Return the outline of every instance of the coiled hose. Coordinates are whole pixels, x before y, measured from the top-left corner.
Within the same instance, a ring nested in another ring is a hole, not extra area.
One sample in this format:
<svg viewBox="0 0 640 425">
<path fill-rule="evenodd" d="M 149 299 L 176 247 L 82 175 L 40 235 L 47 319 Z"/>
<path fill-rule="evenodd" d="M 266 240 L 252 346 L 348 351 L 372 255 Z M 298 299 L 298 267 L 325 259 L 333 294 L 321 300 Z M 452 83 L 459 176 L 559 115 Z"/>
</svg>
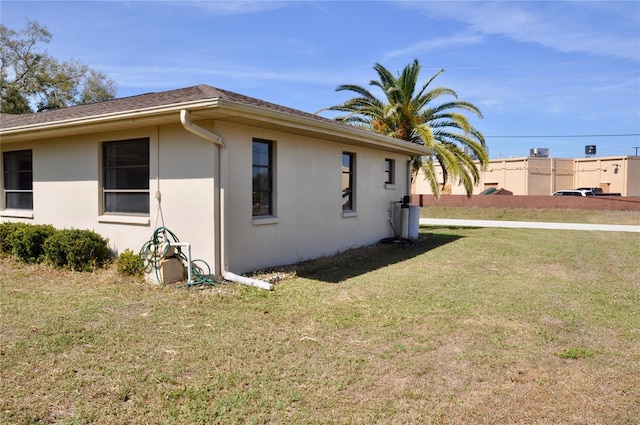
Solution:
<svg viewBox="0 0 640 425">
<path fill-rule="evenodd" d="M 146 242 L 140 250 L 139 257 L 142 269 L 147 272 L 154 270 L 158 282 L 162 282 L 160 274 L 160 263 L 163 259 L 173 257 L 178 258 L 185 268 L 190 266 L 192 278 L 185 284 L 180 286 L 202 289 L 208 286 L 214 286 L 218 283 L 210 277 L 211 274 L 209 265 L 205 261 L 198 259 L 192 260 L 190 265 L 186 255 L 182 252 L 181 247 L 171 245 L 180 242 L 177 236 L 170 230 L 163 226 L 158 228 L 154 231 L 152 239 Z M 172 248 L 176 250 L 171 254 Z"/>
</svg>

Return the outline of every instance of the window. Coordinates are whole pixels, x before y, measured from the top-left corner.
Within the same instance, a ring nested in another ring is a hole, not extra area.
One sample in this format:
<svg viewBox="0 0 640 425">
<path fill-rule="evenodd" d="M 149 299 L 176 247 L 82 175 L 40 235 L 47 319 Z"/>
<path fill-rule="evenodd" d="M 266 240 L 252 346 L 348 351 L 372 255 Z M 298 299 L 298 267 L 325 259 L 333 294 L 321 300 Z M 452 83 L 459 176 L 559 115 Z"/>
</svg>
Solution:
<svg viewBox="0 0 640 425">
<path fill-rule="evenodd" d="M 8 209 L 16 209 L 33 210 L 33 187 L 32 154 L 32 150 L 20 150 L 22 151 L 5 152 L 3 156 L 5 207 Z"/>
<path fill-rule="evenodd" d="M 385 184 L 390 185 L 396 184 L 395 183 L 395 160 L 386 158 L 388 159 L 385 159 Z"/>
<path fill-rule="evenodd" d="M 355 154 L 353 153 L 343 152 L 342 159 L 342 211 L 355 211 L 355 193 L 354 189 L 355 165 Z"/>
<path fill-rule="evenodd" d="M 273 215 L 273 141 L 254 139 L 252 147 L 252 216 L 269 216 Z"/>
<path fill-rule="evenodd" d="M 103 143 L 103 207 L 104 213 L 119 214 L 149 214 L 149 138 L 107 142 Z"/>
</svg>

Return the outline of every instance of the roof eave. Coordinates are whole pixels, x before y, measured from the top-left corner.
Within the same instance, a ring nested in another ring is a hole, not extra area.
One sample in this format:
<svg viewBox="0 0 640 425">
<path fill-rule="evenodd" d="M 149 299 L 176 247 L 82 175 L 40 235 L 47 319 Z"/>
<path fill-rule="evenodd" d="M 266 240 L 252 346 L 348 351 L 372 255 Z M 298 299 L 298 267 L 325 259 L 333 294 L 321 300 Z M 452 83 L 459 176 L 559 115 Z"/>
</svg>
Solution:
<svg viewBox="0 0 640 425">
<path fill-rule="evenodd" d="M 372 146 L 385 150 L 412 156 L 436 154 L 431 149 L 415 144 L 336 122 L 243 103 L 220 98 L 212 98 L 137 109 L 79 118 L 74 118 L 0 129 L 0 136 L 5 143 L 45 139 L 85 133 L 138 127 L 179 121 L 179 112 L 184 109 L 201 114 L 204 119 L 210 110 L 224 112 L 224 121 L 259 123 L 298 134 L 314 136 L 353 145 Z"/>
<path fill-rule="evenodd" d="M 174 121 L 179 120 L 179 111 L 183 109 L 198 109 L 215 107 L 217 99 L 208 99 L 131 110 L 129 111 L 109 113 L 87 117 L 73 118 L 55 121 L 11 127 L 0 129 L 0 136 L 3 142 L 16 142 L 57 137 L 76 134 L 85 134 L 89 132 L 106 131 L 116 128 L 139 127 L 146 124 L 151 125 L 170 120 Z"/>
<path fill-rule="evenodd" d="M 435 151 L 424 146 L 405 141 L 334 121 L 319 119 L 247 104 L 219 98 L 218 106 L 233 114 L 234 118 L 240 116 L 264 123 L 275 125 L 294 133 L 315 135 L 335 141 L 355 145 L 370 146 L 411 156 L 427 156 L 434 155 Z"/>
</svg>

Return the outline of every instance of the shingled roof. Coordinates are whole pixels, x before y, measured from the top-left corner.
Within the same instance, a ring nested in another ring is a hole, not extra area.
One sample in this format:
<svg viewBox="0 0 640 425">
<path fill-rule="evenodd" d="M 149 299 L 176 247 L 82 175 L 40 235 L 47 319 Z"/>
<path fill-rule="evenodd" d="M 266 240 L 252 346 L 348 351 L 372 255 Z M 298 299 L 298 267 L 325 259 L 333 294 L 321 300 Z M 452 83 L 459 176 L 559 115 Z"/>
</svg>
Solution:
<svg viewBox="0 0 640 425">
<path fill-rule="evenodd" d="M 98 103 L 74 106 L 60 109 L 26 114 L 0 114 L 0 129 L 7 129 L 36 124 L 43 124 L 60 121 L 79 119 L 111 114 L 131 112 L 148 108 L 173 105 L 188 102 L 215 99 L 222 99 L 253 106 L 267 108 L 273 110 L 320 120 L 336 122 L 323 117 L 268 102 L 240 94 L 206 85 L 199 85 L 190 87 L 160 92 L 156 92 L 115 99 Z"/>
<path fill-rule="evenodd" d="M 158 125 L 172 119 L 179 120 L 179 115 L 175 112 L 184 110 L 197 111 L 200 119 L 220 119 L 247 125 L 258 125 L 268 128 L 287 131 L 297 134 L 345 143 L 366 146 L 412 155 L 434 155 L 431 149 L 316 115 L 207 85 L 199 85 L 190 87 L 160 92 L 149 93 L 91 104 L 80 105 L 54 110 L 18 115 L 0 114 L 0 136 L 6 143 L 82 134 L 90 132 L 130 128 L 147 125 Z"/>
</svg>

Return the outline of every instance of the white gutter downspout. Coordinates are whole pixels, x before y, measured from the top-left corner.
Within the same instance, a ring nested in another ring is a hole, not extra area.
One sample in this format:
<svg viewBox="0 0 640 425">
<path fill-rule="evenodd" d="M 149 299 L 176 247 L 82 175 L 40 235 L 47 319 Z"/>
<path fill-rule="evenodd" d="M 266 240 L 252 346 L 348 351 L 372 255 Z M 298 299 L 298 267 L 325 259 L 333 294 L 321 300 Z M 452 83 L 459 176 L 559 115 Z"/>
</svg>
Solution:
<svg viewBox="0 0 640 425">
<path fill-rule="evenodd" d="M 413 178 L 412 171 L 412 160 L 410 157 L 407 162 L 407 168 L 406 181 L 407 187 L 406 192 L 408 196 L 411 196 L 412 192 L 412 176 Z"/>
<path fill-rule="evenodd" d="M 224 144 L 224 140 L 218 135 L 208 130 L 193 123 L 190 118 L 190 113 L 187 109 L 180 110 L 180 121 L 184 128 L 190 132 L 216 145 L 219 149 L 219 165 L 218 169 L 219 177 L 219 227 L 219 232 L 220 248 L 219 257 L 221 270 L 219 274 L 226 280 L 246 285 L 268 290 L 273 290 L 273 285 L 260 280 L 237 275 L 227 271 L 228 265 L 226 239 L 226 216 L 225 189 L 227 184 L 228 170 L 228 151 Z"/>
</svg>

